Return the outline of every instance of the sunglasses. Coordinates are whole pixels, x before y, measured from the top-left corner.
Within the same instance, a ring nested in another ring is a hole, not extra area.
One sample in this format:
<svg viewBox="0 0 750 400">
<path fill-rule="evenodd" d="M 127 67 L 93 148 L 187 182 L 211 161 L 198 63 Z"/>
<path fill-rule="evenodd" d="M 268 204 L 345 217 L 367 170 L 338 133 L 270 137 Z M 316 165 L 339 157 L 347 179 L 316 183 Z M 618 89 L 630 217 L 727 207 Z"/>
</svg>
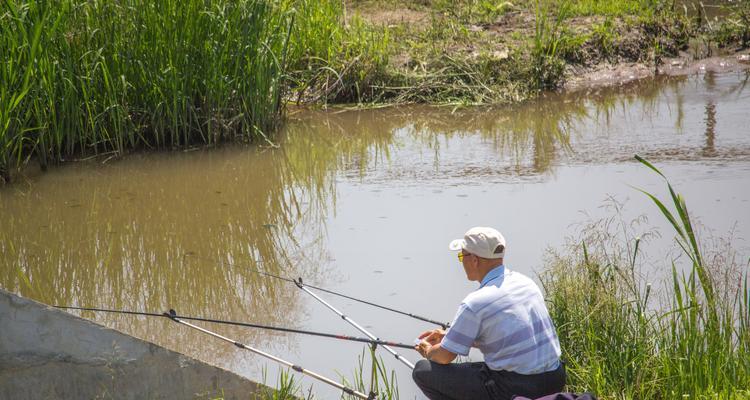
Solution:
<svg viewBox="0 0 750 400">
<path fill-rule="evenodd" d="M 470 256 L 473 254 L 464 254 L 463 252 L 459 252 L 457 255 L 459 262 L 463 262 L 464 257 L 466 256 Z"/>
</svg>

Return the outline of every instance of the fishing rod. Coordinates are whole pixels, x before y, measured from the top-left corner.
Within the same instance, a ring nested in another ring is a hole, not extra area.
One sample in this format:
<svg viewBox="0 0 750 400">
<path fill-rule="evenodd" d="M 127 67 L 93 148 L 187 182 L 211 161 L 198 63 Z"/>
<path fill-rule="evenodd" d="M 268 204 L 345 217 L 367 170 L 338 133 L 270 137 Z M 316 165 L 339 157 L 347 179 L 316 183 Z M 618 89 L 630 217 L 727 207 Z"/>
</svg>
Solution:
<svg viewBox="0 0 750 400">
<path fill-rule="evenodd" d="M 351 296 L 333 291 L 328 289 L 310 285 L 305 285 L 309 288 L 344 298 L 361 303 L 385 310 L 413 318 L 419 320 L 440 326 L 444 329 L 447 329 L 450 325 L 450 323 L 440 322 L 432 319 L 378 304 Z M 256 269 L 249 269 L 250 272 L 287 282 L 296 284 L 296 281 L 293 279 L 270 273 Z M 202 259 L 214 262 L 216 261 L 208 257 L 204 257 L 191 253 L 184 255 Z M 246 266 L 219 260 L 219 263 L 232 267 L 246 267 Z"/>
<path fill-rule="evenodd" d="M 252 352 L 277 362 L 291 368 L 295 371 L 302 373 L 342 390 L 346 394 L 351 395 L 366 400 L 372 400 L 376 398 L 376 394 L 372 391 L 369 396 L 345 386 L 333 380 L 285 360 L 262 351 L 211 331 L 182 320 L 173 309 L 171 309 L 161 315 L 164 316 L 175 322 L 189 327 L 233 344 L 237 347 Z"/>
<path fill-rule="evenodd" d="M 230 321 L 198 317 L 174 315 L 183 320 L 190 320 L 221 324 L 231 325 L 254 328 L 301 334 L 330 338 L 351 341 L 366 343 L 373 345 L 384 345 L 401 348 L 410 349 L 414 349 L 414 345 L 410 345 L 401 343 L 369 338 L 365 338 L 346 335 L 334 334 L 303 330 L 273 326 L 256 324 L 243 322 Z M 133 315 L 164 317 L 164 313 L 155 313 L 108 309 L 65 306 L 60 306 L 56 305 L 52 307 L 60 309 L 67 309 L 98 312 L 126 314 Z"/>
<path fill-rule="evenodd" d="M 301 277 L 294 281 L 298 287 L 312 296 L 346 321 L 374 341 L 379 341 L 378 338 L 337 309 L 314 293 L 309 290 L 303 283 Z M 395 358 L 403 363 L 413 370 L 415 365 L 409 361 L 387 345 L 382 345 L 382 347 L 392 354 Z"/>
</svg>

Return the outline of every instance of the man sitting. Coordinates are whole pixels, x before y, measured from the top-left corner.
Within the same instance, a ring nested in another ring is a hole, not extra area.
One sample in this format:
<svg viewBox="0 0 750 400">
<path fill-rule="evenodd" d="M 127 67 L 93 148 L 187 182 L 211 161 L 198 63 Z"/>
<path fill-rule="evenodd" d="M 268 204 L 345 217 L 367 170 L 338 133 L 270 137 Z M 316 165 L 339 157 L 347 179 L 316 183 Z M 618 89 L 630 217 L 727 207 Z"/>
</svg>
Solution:
<svg viewBox="0 0 750 400">
<path fill-rule="evenodd" d="M 460 250 L 458 257 L 469 280 L 479 282 L 480 286 L 463 300 L 448 331 L 439 329 L 423 332 L 415 349 L 427 359 L 418 361 L 413 372 L 413 379 L 428 398 L 434 400 L 484 399 L 509 400 L 516 395 L 535 398 L 564 390 L 565 372 L 560 359 L 561 351 L 557 335 L 540 290 L 530 278 L 506 268 L 503 263 L 506 247 L 505 238 L 494 228 L 476 227 L 467 231 L 463 239 L 454 240 L 448 247 L 452 250 Z M 467 356 L 471 347 L 478 348 L 484 356 L 484 362 L 450 363 L 459 355 Z"/>
</svg>

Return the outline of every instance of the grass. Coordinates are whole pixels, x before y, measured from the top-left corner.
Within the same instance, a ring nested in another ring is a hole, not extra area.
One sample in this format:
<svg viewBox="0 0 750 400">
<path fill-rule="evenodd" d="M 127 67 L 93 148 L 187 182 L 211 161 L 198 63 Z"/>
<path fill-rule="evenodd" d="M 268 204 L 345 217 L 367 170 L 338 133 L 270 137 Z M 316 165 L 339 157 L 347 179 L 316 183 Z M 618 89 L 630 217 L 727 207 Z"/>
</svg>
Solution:
<svg viewBox="0 0 750 400">
<path fill-rule="evenodd" d="M 394 371 L 388 373 L 382 358 L 377 357 L 373 348 L 366 346 L 359 358 L 359 365 L 355 368 L 351 381 L 343 377 L 340 379 L 343 385 L 365 394 L 375 393 L 377 399 L 386 400 L 398 400 L 398 390 Z M 289 370 L 281 371 L 275 388 L 268 391 L 267 387 L 252 398 L 256 400 L 285 400 L 314 399 L 311 388 L 305 393 L 293 374 Z M 341 399 L 358 399 L 357 397 L 341 393 Z M 365 366 L 365 361 L 369 353 L 370 365 Z M 264 369 L 263 381 L 266 382 L 266 373 Z"/>
<path fill-rule="evenodd" d="M 465 104 L 512 103 L 535 97 L 542 91 L 560 87 L 570 73 L 568 67 L 589 67 L 604 62 L 654 62 L 657 46 L 666 55 L 672 55 L 686 44 L 689 33 L 684 22 L 685 17 L 660 2 L 643 0 L 619 1 L 570 0 L 557 2 L 547 0 L 510 2 L 483 0 L 439 1 L 407 3 L 393 0 L 380 2 L 366 1 L 352 2 L 352 9 L 361 10 L 371 24 L 387 27 L 389 41 L 387 66 L 373 76 L 370 97 L 361 97 L 359 101 L 369 102 Z M 409 10 L 414 16 L 408 22 L 383 16 L 382 10 Z"/>
<path fill-rule="evenodd" d="M 41 2 L 4 0 L 0 17 L 0 120 L 0 180 L 10 181 L 14 172 L 33 156 L 44 170 L 51 163 L 91 156 L 118 156 L 134 149 L 173 149 L 231 141 L 270 141 L 284 113 L 284 100 L 295 97 L 316 101 L 348 101 L 362 97 L 370 78 L 382 65 L 388 38 L 354 18 L 344 23 L 342 2 L 336 0 L 222 1 L 129 0 L 122 2 L 70 0 Z"/>
<path fill-rule="evenodd" d="M 4 0 L 0 20 L 0 52 L 6 56 L 0 64 L 0 179 L 7 181 L 32 158 L 43 168 L 59 162 L 96 156 L 105 159 L 140 149 L 181 149 L 230 141 L 259 141 L 274 145 L 273 135 L 282 122 L 286 103 L 323 104 L 437 103 L 458 105 L 519 102 L 536 96 L 543 91 L 560 87 L 572 72 L 602 63 L 637 62 L 654 64 L 686 47 L 689 38 L 699 33 L 720 46 L 747 45 L 750 36 L 747 0 L 731 7 L 721 24 L 690 19 L 672 3 L 653 0 L 565 0 L 526 0 L 511 2 L 490 0 L 428 1 L 251 0 L 210 2 L 165 0 L 116 2 L 72 0 L 35 2 L 18 0 Z M 401 18 L 383 17 L 385 10 Z"/>
<path fill-rule="evenodd" d="M 723 6 L 722 10 L 727 16 L 721 20 L 712 22 L 697 17 L 696 24 L 703 32 L 707 40 L 712 41 L 718 46 L 722 48 L 731 47 L 748 48 L 750 45 L 750 1 L 745 0 L 729 5 Z"/>
<path fill-rule="evenodd" d="M 24 157 L 36 156 L 42 166 L 81 154 L 121 154 L 132 148 L 175 148 L 200 143 L 212 144 L 233 136 L 256 137 L 270 131 L 279 122 L 285 57 L 290 19 L 263 1 L 223 2 L 212 4 L 197 1 L 179 2 L 173 0 L 110 2 L 90 2 L 71 0 L 56 2 L 22 2 L 6 0 L 0 19 L 0 51 L 6 56 L 0 72 L 0 142 L 2 146 L 0 173 L 6 178 Z"/>
<path fill-rule="evenodd" d="M 542 277 L 568 367 L 570 390 L 593 391 L 603 398 L 654 398 L 669 399 L 692 398 L 749 398 L 750 392 L 750 290 L 746 265 L 738 264 L 731 251 L 718 257 L 706 257 L 691 220 L 685 201 L 667 181 L 671 210 L 660 198 L 645 192 L 674 228 L 677 242 L 688 264 L 684 270 L 674 262 L 663 290 L 648 282 L 640 273 L 641 247 L 645 237 L 617 236 L 612 230 L 628 231 L 627 226 L 618 225 L 612 220 L 605 221 L 590 231 L 567 255 L 553 254 L 550 267 Z M 640 162 L 664 177 L 659 170 L 645 160 L 638 158 Z"/>
</svg>

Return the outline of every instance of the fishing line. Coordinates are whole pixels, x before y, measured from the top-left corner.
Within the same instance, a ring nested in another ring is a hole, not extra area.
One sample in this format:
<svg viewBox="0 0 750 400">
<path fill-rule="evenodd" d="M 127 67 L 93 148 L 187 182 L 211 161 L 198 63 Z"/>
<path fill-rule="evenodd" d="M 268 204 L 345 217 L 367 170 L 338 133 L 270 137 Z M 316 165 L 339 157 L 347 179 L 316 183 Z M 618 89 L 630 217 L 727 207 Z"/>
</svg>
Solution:
<svg viewBox="0 0 750 400">
<path fill-rule="evenodd" d="M 333 380 L 285 360 L 249 346 L 211 331 L 187 322 L 183 321 L 184 318 L 177 316 L 175 311 L 171 309 L 161 315 L 164 316 L 175 322 L 189 327 L 233 344 L 237 347 L 254 353 L 270 359 L 291 368 L 295 371 L 305 374 L 341 390 L 346 394 L 367 400 L 372 400 L 376 398 L 375 392 L 371 392 L 369 396 L 341 384 Z"/>
<path fill-rule="evenodd" d="M 346 335 L 334 334 L 303 330 L 273 326 L 241 322 L 214 319 L 199 317 L 184 316 L 175 314 L 174 316 L 184 320 L 190 320 L 221 324 L 231 325 L 292 333 L 309 335 L 356 342 L 367 343 L 371 345 L 384 345 L 401 348 L 410 349 L 414 349 L 414 345 L 410 345 L 396 342 L 386 341 L 375 338 L 365 338 Z M 66 309 L 99 312 L 123 314 L 162 317 L 166 317 L 164 313 L 137 312 L 133 311 L 96 308 L 65 306 L 58 306 L 52 306 L 59 309 Z"/>
<path fill-rule="evenodd" d="M 333 295 L 392 312 L 430 323 L 440 326 L 444 329 L 447 329 L 450 325 L 450 323 L 441 322 L 428 318 L 378 304 L 327 289 L 311 285 L 305 284 L 306 287 Z M 225 265 L 236 268 L 243 267 L 253 273 L 269 277 L 297 285 L 297 282 L 293 279 L 270 273 L 238 264 L 219 260 L 218 262 Z M 197 255 L 193 253 L 186 253 L 185 256 L 193 257 L 213 262 L 217 261 L 210 258 Z"/>
</svg>

